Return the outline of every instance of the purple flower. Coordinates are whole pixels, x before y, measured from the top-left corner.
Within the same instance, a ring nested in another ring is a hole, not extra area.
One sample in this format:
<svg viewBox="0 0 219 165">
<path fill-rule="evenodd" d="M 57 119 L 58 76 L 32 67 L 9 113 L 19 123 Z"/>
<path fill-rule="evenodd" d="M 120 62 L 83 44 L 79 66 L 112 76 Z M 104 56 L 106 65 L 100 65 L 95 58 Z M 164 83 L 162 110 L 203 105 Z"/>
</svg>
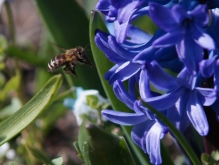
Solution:
<svg viewBox="0 0 219 165">
<path fill-rule="evenodd" d="M 175 45 L 179 57 L 183 62 L 186 67 L 191 74 L 196 75 L 198 71 L 198 64 L 203 58 L 203 49 L 213 50 L 215 47 L 213 39 L 206 33 L 205 33 L 203 29 L 208 23 L 209 17 L 208 17 L 206 5 L 199 5 L 192 10 L 188 11 L 182 6 L 178 4 L 174 6 L 170 9 L 154 3 L 150 3 L 150 8 L 149 13 L 153 21 L 162 29 L 167 33 L 153 42 L 153 46 L 158 47 L 167 47 L 173 45 Z"/>
<path fill-rule="evenodd" d="M 140 16 L 148 13 L 148 0 L 101 0 L 96 4 L 96 9 L 100 11 L 105 15 L 106 15 L 106 20 L 110 22 L 114 22 L 114 26 L 116 39 L 119 43 L 123 43 L 126 39 L 127 29 L 129 25 L 129 23 Z M 169 2 L 171 0 L 151 0 L 154 2 L 165 4 Z"/>
<path fill-rule="evenodd" d="M 178 1 L 176 0 L 169 1 L 155 0 L 149 2 L 141 0 L 131 1 L 132 0 L 120 1 L 100 0 L 96 7 L 104 14 L 106 15 L 106 19 L 114 24 L 114 33 L 110 34 L 97 30 L 95 38 L 96 44 L 105 54 L 109 60 L 115 64 L 105 75 L 105 78 L 113 88 L 115 95 L 134 112 L 130 113 L 106 110 L 101 113 L 109 120 L 118 124 L 133 126 L 131 135 L 133 141 L 147 153 L 149 153 L 152 164 L 161 164 L 160 149 L 160 139 L 169 131 L 165 124 L 159 121 L 154 114 L 141 104 L 142 100 L 164 114 L 183 134 L 191 124 L 201 136 L 207 135 L 209 130 L 207 118 L 204 109 L 205 106 L 211 106 L 215 111 L 219 121 L 219 59 L 218 61 L 219 36 L 218 5 L 218 1 L 210 0 L 205 4 L 201 4 L 196 0 L 191 1 L 187 0 Z M 156 33 L 152 36 L 135 26 L 131 24 L 133 20 L 143 15 L 148 15 L 159 27 Z M 206 86 L 206 81 L 209 81 L 213 76 L 212 86 Z M 123 85 L 123 81 L 128 81 L 128 90 L 126 91 Z M 212 15 L 209 23 L 209 11 Z M 209 8 L 214 10 L 208 11 Z"/>
<path fill-rule="evenodd" d="M 115 81 L 113 87 L 113 89 L 116 95 L 122 102 L 126 103 L 127 106 L 135 112 L 133 113 L 129 113 L 110 110 L 104 110 L 102 111 L 102 115 L 107 119 L 115 123 L 128 126 L 133 126 L 132 130 L 131 135 L 133 142 L 137 144 L 144 152 L 149 154 L 150 158 L 152 164 L 161 164 L 162 162 L 161 156 L 160 153 L 160 139 L 161 139 L 165 136 L 169 129 L 162 124 L 156 119 L 150 120 L 147 116 L 147 108 L 143 107 L 140 102 L 141 101 L 136 100 L 129 95 L 125 90 L 125 89 L 123 85 L 120 81 Z"/>
</svg>

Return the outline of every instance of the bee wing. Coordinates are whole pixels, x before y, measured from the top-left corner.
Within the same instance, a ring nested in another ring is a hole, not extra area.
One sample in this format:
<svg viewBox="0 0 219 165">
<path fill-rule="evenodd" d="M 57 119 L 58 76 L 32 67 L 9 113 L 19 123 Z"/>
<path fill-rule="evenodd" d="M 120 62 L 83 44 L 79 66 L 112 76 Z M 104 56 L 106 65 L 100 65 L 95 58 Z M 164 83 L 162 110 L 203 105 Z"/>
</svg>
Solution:
<svg viewBox="0 0 219 165">
<path fill-rule="evenodd" d="M 63 51 L 66 51 L 67 49 L 57 45 L 58 44 L 56 44 L 52 42 L 48 41 L 49 43 L 55 46 L 59 49 Z"/>
</svg>

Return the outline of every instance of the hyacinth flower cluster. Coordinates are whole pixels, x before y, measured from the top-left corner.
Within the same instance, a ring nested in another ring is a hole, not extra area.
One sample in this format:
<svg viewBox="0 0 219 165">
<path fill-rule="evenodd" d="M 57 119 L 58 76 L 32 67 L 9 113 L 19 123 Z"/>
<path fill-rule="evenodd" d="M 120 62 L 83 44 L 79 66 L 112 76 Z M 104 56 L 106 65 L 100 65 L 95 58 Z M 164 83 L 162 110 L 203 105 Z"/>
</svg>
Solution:
<svg viewBox="0 0 219 165">
<path fill-rule="evenodd" d="M 113 88 L 115 95 L 133 111 L 133 113 L 128 113 L 110 110 L 103 110 L 102 115 L 109 120 L 115 123 L 129 126 L 133 126 L 131 134 L 132 139 L 145 153 L 149 154 L 150 158 L 152 164 L 162 164 L 160 152 L 160 141 L 169 131 L 165 124 L 159 121 L 156 116 L 147 109 L 142 103 L 145 102 L 164 114 L 183 134 L 191 124 L 201 136 L 207 135 L 209 131 L 209 126 L 205 112 L 203 107 L 211 107 L 216 113 L 217 120 L 219 117 L 219 99 L 218 95 L 219 87 L 219 34 L 219 2 L 215 0 L 207 0 L 204 4 L 196 0 L 121 0 L 117 1 L 113 0 L 99 0 L 95 8 L 105 15 L 107 24 L 113 25 L 109 33 L 98 30 L 95 36 L 96 45 L 103 51 L 109 60 L 115 64 L 105 75 L 105 78 Z M 157 25 L 158 30 L 152 35 L 132 24 L 133 20 L 137 19 L 145 15 L 150 17 L 153 22 Z M 124 86 L 124 81 L 128 81 L 128 90 Z M 212 80 L 211 85 L 208 85 L 209 80 Z"/>
</svg>

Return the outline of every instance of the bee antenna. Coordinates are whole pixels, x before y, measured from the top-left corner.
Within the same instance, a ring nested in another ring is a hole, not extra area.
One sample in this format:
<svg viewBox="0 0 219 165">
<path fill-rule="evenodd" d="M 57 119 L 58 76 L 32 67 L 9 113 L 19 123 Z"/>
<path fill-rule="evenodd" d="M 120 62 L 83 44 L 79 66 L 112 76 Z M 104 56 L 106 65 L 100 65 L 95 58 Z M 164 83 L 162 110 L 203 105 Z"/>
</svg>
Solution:
<svg viewBox="0 0 219 165">
<path fill-rule="evenodd" d="M 90 43 L 88 43 L 84 48 L 86 51 L 86 48 L 90 45 L 92 44 Z"/>
</svg>

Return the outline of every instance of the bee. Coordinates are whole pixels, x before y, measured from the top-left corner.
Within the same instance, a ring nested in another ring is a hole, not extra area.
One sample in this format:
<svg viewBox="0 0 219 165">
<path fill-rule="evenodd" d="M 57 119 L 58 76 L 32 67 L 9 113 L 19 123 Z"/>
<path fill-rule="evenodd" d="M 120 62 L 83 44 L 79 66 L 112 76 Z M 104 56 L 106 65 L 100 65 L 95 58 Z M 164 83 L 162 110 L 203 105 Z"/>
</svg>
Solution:
<svg viewBox="0 0 219 165">
<path fill-rule="evenodd" d="M 77 78 L 77 74 L 75 69 L 77 68 L 76 64 L 84 64 L 90 67 L 91 69 L 93 66 L 92 64 L 87 57 L 85 50 L 85 49 L 87 46 L 84 48 L 80 46 L 78 46 L 76 47 L 71 49 L 65 50 L 65 53 L 61 54 L 58 55 L 51 59 L 51 60 L 48 64 L 48 72 L 53 72 L 63 66 L 66 66 L 62 69 L 64 70 L 66 74 L 72 74 L 76 76 Z"/>
</svg>

